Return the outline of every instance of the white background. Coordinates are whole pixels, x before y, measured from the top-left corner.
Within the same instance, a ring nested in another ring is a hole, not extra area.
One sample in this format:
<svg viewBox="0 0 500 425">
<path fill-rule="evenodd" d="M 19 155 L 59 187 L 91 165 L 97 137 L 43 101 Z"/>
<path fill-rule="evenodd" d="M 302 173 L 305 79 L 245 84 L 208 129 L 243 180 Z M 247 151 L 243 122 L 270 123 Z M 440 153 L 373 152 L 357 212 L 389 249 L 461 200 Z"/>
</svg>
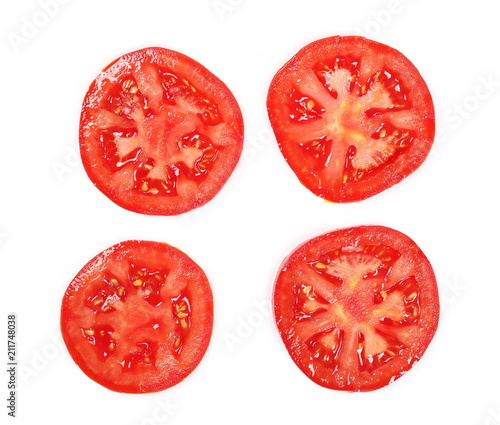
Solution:
<svg viewBox="0 0 500 425">
<path fill-rule="evenodd" d="M 52 0 L 52 8 L 43 7 L 44 0 L 2 1 L 1 22 L 0 116 L 1 120 L 0 188 L 1 336 L 6 342 L 7 312 L 18 315 L 19 386 L 17 423 L 152 425 L 156 424 L 237 423 L 415 424 L 500 425 L 499 299 L 499 176 L 500 36 L 497 1 L 415 0 L 292 1 L 288 0 L 140 0 Z M 305 377 L 291 361 L 278 335 L 269 308 L 274 278 L 282 259 L 302 241 L 342 226 L 379 223 L 400 230 L 416 240 L 435 268 L 441 294 L 442 313 L 439 329 L 423 359 L 404 378 L 374 393 L 352 394 L 323 389 Z M 78 157 L 78 126 L 82 97 L 99 70 L 121 54 L 147 46 L 162 46 L 183 52 L 205 65 L 228 85 L 241 105 L 245 121 L 245 151 L 234 175 L 213 201 L 195 212 L 177 217 L 151 217 L 128 212 L 112 203 L 94 187 L 86 175 Z M 306 44 L 320 37 L 362 34 L 401 50 L 419 68 L 434 97 L 438 126 L 438 138 L 426 162 L 402 183 L 362 203 L 339 205 L 325 203 L 302 187 L 283 159 L 270 132 L 265 105 L 268 83 L 281 65 Z M 91 257 L 115 243 L 129 238 L 165 241 L 189 254 L 207 273 L 215 296 L 215 323 L 212 342 L 202 363 L 184 382 L 164 392 L 144 395 L 115 394 L 88 379 L 72 361 L 61 342 L 58 325 L 61 297 L 72 278 Z M 0 400 L 6 405 L 8 375 L 0 374 Z M 0 366 L 7 364 L 5 342 Z M 4 424 L 7 410 L 2 406 L 0 414 Z"/>
</svg>

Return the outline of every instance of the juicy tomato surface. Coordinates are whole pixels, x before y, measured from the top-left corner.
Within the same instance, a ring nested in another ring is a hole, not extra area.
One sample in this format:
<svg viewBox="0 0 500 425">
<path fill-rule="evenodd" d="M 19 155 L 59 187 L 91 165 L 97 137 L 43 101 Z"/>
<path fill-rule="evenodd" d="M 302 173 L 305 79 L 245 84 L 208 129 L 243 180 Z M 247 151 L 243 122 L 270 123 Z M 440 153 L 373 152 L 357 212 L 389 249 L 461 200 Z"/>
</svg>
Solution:
<svg viewBox="0 0 500 425">
<path fill-rule="evenodd" d="M 269 118 L 282 154 L 302 184 L 318 196 L 332 202 L 352 202 L 366 199 L 398 183 L 419 167 L 427 156 L 433 143 L 435 131 L 434 107 L 428 88 L 415 66 L 399 51 L 377 42 L 358 36 L 335 36 L 315 41 L 302 49 L 278 71 L 271 83 L 267 102 Z"/>
<path fill-rule="evenodd" d="M 210 341 L 213 321 L 213 300 L 210 285 L 202 269 L 184 253 L 164 243 L 145 241 L 126 241 L 113 246 L 99 254 L 84 266 L 67 288 L 62 302 L 61 319 L 62 334 L 70 355 L 86 375 L 103 386 L 114 391 L 129 393 L 145 393 L 163 390 L 177 384 L 193 371 L 202 359 Z"/>
<path fill-rule="evenodd" d="M 438 291 L 432 267 L 423 253 L 409 237 L 395 230 L 380 226 L 361 226 L 339 230 L 311 239 L 296 249 L 283 263 L 277 278 L 274 291 L 274 310 L 278 330 L 292 359 L 304 374 L 319 385 L 332 389 L 351 391 L 370 391 L 383 387 L 402 376 L 424 353 L 436 331 L 439 315 Z"/>
<path fill-rule="evenodd" d="M 243 141 L 243 120 L 238 104 L 227 86 L 203 66 L 183 54 L 163 48 L 146 48 L 122 56 L 105 68 L 90 86 L 83 103 L 80 125 L 80 151 L 85 170 L 96 187 L 119 206 L 135 212 L 153 215 L 175 215 L 197 208 L 210 200 L 218 193 L 229 177 L 241 156 Z"/>
</svg>

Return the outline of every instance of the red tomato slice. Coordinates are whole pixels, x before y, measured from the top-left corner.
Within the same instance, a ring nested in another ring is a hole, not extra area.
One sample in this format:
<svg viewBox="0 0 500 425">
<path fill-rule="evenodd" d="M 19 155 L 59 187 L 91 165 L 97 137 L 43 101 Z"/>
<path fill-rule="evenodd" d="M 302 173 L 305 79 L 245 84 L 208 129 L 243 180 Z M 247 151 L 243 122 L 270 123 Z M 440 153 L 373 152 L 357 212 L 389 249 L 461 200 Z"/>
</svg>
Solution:
<svg viewBox="0 0 500 425">
<path fill-rule="evenodd" d="M 300 369 L 317 384 L 332 389 L 352 391 L 371 391 L 389 384 L 407 372 L 422 356 L 436 331 L 439 315 L 438 291 L 432 267 L 423 253 L 411 239 L 396 230 L 378 226 L 362 226 L 339 230 L 311 239 L 296 249 L 284 262 L 278 275 L 274 291 L 275 317 L 280 334 L 291 357 Z"/>
<path fill-rule="evenodd" d="M 213 317 L 213 300 L 210 285 L 203 271 L 186 255 L 177 249 L 163 243 L 144 241 L 127 241 L 116 245 L 102 252 L 85 265 L 70 284 L 63 298 L 61 314 L 61 329 L 64 340 L 71 356 L 86 375 L 103 386 L 117 392 L 140 393 L 160 391 L 175 385 L 191 373 L 201 360 L 208 346 L 212 331 Z"/>
<path fill-rule="evenodd" d="M 282 153 L 299 180 L 316 195 L 332 202 L 348 202 L 359 201 L 374 195 L 398 183 L 420 166 L 430 151 L 434 139 L 435 127 L 434 109 L 431 96 L 423 79 L 413 64 L 396 49 L 361 37 L 337 37 L 315 41 L 302 49 L 277 72 L 270 86 L 267 103 L 270 121 Z"/>
<path fill-rule="evenodd" d="M 213 74 L 194 60 L 180 53 L 162 48 L 145 48 L 122 56 L 106 67 L 91 85 L 83 103 L 80 126 L 80 149 L 85 170 L 97 188 L 117 204 L 131 211 L 153 215 L 175 215 L 197 208 L 209 201 L 220 191 L 235 167 L 241 155 L 243 142 L 243 120 L 238 104 L 229 89 Z"/>
</svg>

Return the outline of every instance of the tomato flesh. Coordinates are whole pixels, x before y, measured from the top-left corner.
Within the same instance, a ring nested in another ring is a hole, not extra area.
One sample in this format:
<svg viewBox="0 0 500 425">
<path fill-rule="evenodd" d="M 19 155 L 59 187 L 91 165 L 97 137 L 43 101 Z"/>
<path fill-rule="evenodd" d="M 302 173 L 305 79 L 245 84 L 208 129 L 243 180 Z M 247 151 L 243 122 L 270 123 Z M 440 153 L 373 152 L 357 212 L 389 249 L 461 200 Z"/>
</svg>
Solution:
<svg viewBox="0 0 500 425">
<path fill-rule="evenodd" d="M 96 186 L 113 201 L 124 208 L 144 214 L 165 215 L 179 214 L 200 206 L 212 199 L 226 182 L 237 163 L 242 151 L 243 123 L 240 110 L 232 94 L 224 84 L 200 64 L 180 53 L 160 48 L 148 48 L 122 56 L 106 68 L 91 85 L 83 104 L 80 128 L 81 154 L 86 171 Z"/>
<path fill-rule="evenodd" d="M 61 327 L 64 340 L 72 357 L 81 369 L 93 380 L 114 391 L 136 393 L 159 391 L 177 384 L 189 374 L 201 360 L 208 346 L 213 323 L 213 303 L 211 290 L 205 274 L 191 259 L 177 249 L 161 243 L 144 241 L 127 241 L 116 245 L 100 253 L 85 266 L 70 284 L 64 296 L 61 314 Z"/>
<path fill-rule="evenodd" d="M 315 194 L 332 202 L 352 202 L 368 198 L 399 182 L 419 167 L 426 157 L 432 145 L 435 130 L 434 111 L 431 96 L 423 79 L 410 61 L 395 49 L 361 37 L 330 37 L 310 44 L 297 53 L 274 77 L 269 90 L 267 103 L 270 121 L 283 155 L 301 182 Z"/>
<path fill-rule="evenodd" d="M 319 385 L 333 389 L 351 391 L 371 391 L 382 387 L 396 380 L 411 368 L 414 363 L 421 358 L 436 331 L 439 314 L 437 286 L 431 265 L 420 249 L 410 238 L 395 230 L 379 226 L 361 226 L 336 231 L 315 238 L 302 245 L 285 260 L 277 278 L 274 291 L 275 316 L 279 332 L 292 359 L 307 376 Z"/>
</svg>

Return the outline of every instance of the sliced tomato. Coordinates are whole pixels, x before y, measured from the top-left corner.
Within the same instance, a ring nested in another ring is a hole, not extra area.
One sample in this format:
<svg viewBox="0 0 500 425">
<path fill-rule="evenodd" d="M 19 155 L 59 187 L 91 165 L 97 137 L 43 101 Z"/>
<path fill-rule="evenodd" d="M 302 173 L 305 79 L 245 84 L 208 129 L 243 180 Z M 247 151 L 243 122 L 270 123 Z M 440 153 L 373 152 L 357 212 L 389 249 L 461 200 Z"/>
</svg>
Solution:
<svg viewBox="0 0 500 425">
<path fill-rule="evenodd" d="M 423 79 L 413 64 L 397 50 L 366 38 L 353 36 L 345 37 L 336 36 L 315 41 L 302 49 L 277 72 L 270 86 L 267 103 L 270 121 L 282 153 L 299 180 L 316 195 L 332 202 L 351 202 L 366 199 L 398 183 L 420 166 L 430 151 L 435 133 L 435 122 L 432 98 Z"/>
<path fill-rule="evenodd" d="M 213 321 L 213 300 L 210 285 L 202 269 L 185 254 L 167 244 L 147 241 L 127 241 L 113 246 L 99 254 L 84 266 L 67 288 L 62 302 L 61 319 L 62 334 L 70 355 L 86 375 L 103 386 L 118 392 L 141 393 L 160 391 L 175 385 L 192 372 L 202 359 L 210 341 Z"/>
<path fill-rule="evenodd" d="M 379 226 L 361 226 L 339 230 L 311 239 L 296 249 L 283 263 L 277 278 L 274 291 L 274 309 L 278 330 L 292 359 L 307 376 L 319 385 L 333 389 L 351 391 L 371 391 L 382 387 L 401 377 L 424 353 L 436 331 L 439 315 L 438 291 L 432 267 L 420 248 L 407 236 L 395 230 Z"/>
<path fill-rule="evenodd" d="M 243 122 L 241 112 L 235 98 L 223 82 L 196 61 L 180 53 L 162 48 L 146 48 L 122 56 L 106 67 L 90 86 L 83 103 L 80 126 L 80 150 L 85 170 L 97 188 L 118 205 L 135 212 L 154 215 L 175 215 L 197 208 L 210 200 L 220 191 L 235 167 L 241 155 L 243 140 Z"/>
</svg>

